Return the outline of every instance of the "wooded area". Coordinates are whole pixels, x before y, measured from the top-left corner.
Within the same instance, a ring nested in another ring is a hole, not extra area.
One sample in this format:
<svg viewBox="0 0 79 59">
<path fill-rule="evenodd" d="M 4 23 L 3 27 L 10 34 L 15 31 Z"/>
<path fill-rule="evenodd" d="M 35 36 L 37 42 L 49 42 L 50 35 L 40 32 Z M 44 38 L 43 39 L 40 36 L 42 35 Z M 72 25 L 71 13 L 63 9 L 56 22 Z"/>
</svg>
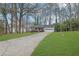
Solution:
<svg viewBox="0 0 79 59">
<path fill-rule="evenodd" d="M 0 3 L 0 34 L 15 33 L 21 33 L 30 31 L 30 27 L 38 25 L 47 25 L 51 26 L 50 25 L 54 26 L 54 31 L 77 31 L 79 30 L 79 4 L 77 3 L 2 3 L 4 4 Z"/>
</svg>

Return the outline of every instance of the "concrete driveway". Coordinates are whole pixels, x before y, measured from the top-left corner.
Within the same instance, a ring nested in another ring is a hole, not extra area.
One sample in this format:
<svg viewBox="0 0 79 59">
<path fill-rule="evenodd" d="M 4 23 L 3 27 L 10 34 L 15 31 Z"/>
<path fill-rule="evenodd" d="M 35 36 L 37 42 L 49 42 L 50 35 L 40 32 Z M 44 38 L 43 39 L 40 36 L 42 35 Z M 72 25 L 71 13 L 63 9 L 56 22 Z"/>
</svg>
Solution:
<svg viewBox="0 0 79 59">
<path fill-rule="evenodd" d="M 40 33 L 28 36 L 15 39 L 6 41 L 0 42 L 0 55 L 3 56 L 30 56 L 34 50 L 40 42 L 40 41 L 44 39 L 44 37 L 45 37 L 49 34 L 51 33 L 49 32 L 42 32 Z"/>
</svg>

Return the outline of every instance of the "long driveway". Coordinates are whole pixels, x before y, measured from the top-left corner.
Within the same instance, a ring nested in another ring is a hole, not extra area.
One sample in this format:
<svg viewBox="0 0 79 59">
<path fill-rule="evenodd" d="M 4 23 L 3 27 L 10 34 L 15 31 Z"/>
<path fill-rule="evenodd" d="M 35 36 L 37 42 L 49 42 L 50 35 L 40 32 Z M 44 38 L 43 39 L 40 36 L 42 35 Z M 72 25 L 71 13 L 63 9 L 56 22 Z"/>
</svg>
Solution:
<svg viewBox="0 0 79 59">
<path fill-rule="evenodd" d="M 44 37 L 45 37 L 50 33 L 48 32 L 44 32 L 40 33 L 28 36 L 15 39 L 6 41 L 0 42 L 0 56 L 30 56 L 34 50 L 40 42 L 40 41 L 44 39 Z"/>
</svg>

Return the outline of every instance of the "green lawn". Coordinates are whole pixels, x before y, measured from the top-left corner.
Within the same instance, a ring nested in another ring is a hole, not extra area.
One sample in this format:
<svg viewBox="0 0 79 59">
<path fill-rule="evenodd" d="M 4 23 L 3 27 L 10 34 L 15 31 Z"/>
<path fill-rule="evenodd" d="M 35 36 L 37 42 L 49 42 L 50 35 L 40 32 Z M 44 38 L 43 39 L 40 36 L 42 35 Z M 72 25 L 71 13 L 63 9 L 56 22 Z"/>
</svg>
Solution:
<svg viewBox="0 0 79 59">
<path fill-rule="evenodd" d="M 60 32 L 56 32 L 52 33 L 49 35 L 41 42 L 40 43 L 33 53 L 32 55 L 35 55 L 38 56 L 36 55 L 41 56 L 79 56 L 79 32 L 62 32 L 64 33 Z"/>
<path fill-rule="evenodd" d="M 36 33 L 34 32 L 27 32 L 25 33 L 18 33 L 10 34 L 0 35 L 0 41 L 3 41 L 12 39 L 21 37 L 31 35 Z"/>
</svg>

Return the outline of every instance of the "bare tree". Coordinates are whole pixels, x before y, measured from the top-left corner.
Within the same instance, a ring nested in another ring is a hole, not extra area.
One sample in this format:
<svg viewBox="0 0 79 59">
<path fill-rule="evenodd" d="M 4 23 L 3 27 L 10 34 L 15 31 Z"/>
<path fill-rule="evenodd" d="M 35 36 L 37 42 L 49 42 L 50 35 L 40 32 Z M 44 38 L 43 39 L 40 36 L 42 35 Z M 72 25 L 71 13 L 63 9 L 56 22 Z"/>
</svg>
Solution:
<svg viewBox="0 0 79 59">
<path fill-rule="evenodd" d="M 8 32 L 8 25 L 7 14 L 6 4 L 2 4 L 5 5 L 1 8 L 1 12 L 5 20 L 5 34 L 9 33 Z"/>
</svg>

